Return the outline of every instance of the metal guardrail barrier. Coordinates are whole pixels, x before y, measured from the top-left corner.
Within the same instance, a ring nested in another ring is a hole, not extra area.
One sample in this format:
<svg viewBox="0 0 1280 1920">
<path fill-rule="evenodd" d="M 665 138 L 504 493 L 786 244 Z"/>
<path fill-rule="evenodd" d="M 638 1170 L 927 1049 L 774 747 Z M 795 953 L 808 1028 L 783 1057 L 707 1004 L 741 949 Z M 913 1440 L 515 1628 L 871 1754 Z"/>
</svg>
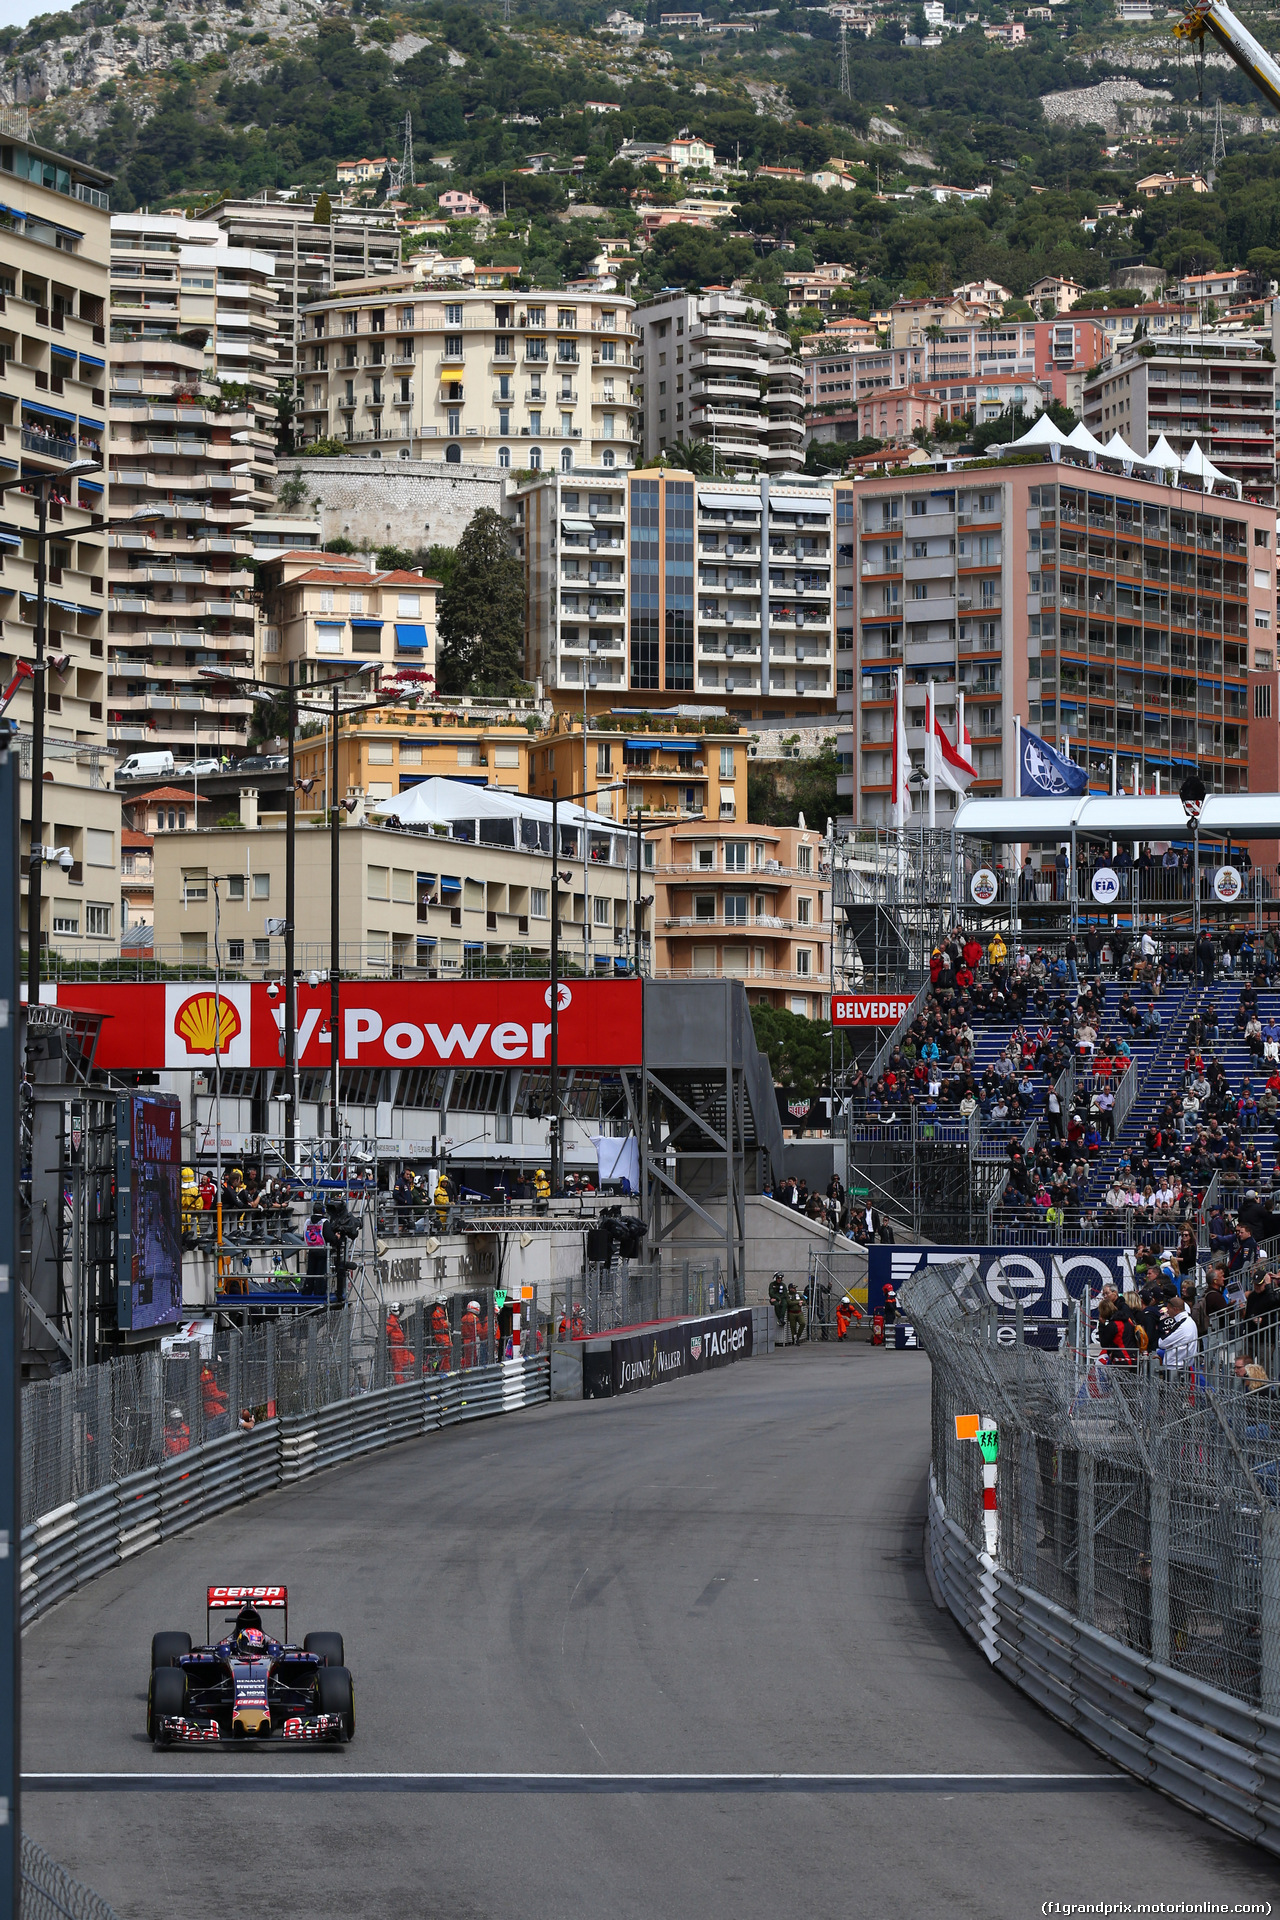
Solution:
<svg viewBox="0 0 1280 1920">
<path fill-rule="evenodd" d="M 1080 1335 L 1057 1353 L 1025 1346 L 1020 1323 L 999 1328 L 992 1312 L 955 1267 L 925 1269 L 904 1284 L 899 1305 L 931 1357 L 934 1408 L 927 1557 L 937 1594 L 999 1672 L 1074 1732 L 1137 1777 L 1244 1838 L 1280 1855 L 1280 1395 L 1267 1384 L 1252 1392 L 1228 1367 L 1229 1346 L 1215 1347 L 1204 1368 L 1100 1367 Z M 998 1431 L 996 1551 L 985 1544 L 983 1452 L 956 1434 L 957 1414 L 975 1414 Z"/>
<path fill-rule="evenodd" d="M 550 1401 L 550 1359 L 544 1353 L 420 1375 L 294 1413 L 279 1413 L 248 1430 L 220 1434 L 42 1512 L 22 1529 L 22 1619 L 24 1626 L 98 1574 L 232 1506 L 278 1486 L 289 1485 L 327 1467 L 444 1427 Z M 413 1364 L 392 1350 L 391 1370 Z"/>
<path fill-rule="evenodd" d="M 21 1842 L 21 1885 L 20 1920 L 117 1920 L 114 1910 L 95 1893 L 75 1880 L 41 1847 L 24 1833 Z"/>
</svg>

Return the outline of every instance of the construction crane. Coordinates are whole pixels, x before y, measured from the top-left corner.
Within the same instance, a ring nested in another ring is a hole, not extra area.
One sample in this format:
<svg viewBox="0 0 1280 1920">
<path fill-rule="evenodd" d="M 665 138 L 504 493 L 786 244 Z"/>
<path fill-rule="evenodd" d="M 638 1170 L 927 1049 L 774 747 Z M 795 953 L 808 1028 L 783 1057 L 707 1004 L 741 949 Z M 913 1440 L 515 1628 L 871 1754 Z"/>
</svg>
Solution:
<svg viewBox="0 0 1280 1920">
<path fill-rule="evenodd" d="M 1174 25 L 1173 32 L 1181 40 L 1198 42 L 1202 49 L 1206 33 L 1212 36 L 1273 106 L 1280 112 L 1280 64 L 1255 38 L 1222 0 L 1203 0 Z"/>
</svg>

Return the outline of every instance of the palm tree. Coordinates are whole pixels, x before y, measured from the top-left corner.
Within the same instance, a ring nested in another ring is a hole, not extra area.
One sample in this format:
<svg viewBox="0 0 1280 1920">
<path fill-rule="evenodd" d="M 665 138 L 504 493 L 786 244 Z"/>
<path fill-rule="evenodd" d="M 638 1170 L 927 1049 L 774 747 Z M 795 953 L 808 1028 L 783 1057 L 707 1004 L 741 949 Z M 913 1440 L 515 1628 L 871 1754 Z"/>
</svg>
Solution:
<svg viewBox="0 0 1280 1920">
<path fill-rule="evenodd" d="M 926 338 L 931 348 L 931 379 L 936 380 L 937 376 L 937 368 L 936 347 L 943 337 L 943 330 L 940 324 L 935 321 L 925 329 Z"/>
<path fill-rule="evenodd" d="M 681 441 L 666 450 L 667 456 L 672 465 L 685 469 L 698 477 L 714 477 L 721 469 L 720 455 L 710 442 L 703 440 Z"/>
</svg>

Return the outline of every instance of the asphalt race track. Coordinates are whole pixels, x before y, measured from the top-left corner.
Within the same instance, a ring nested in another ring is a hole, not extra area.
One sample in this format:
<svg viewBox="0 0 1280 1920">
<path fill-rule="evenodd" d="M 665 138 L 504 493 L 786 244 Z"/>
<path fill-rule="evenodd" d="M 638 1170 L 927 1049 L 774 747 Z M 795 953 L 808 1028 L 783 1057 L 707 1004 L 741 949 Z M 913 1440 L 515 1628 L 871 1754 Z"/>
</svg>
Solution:
<svg viewBox="0 0 1280 1920">
<path fill-rule="evenodd" d="M 1124 1778 L 1001 1681 L 928 1593 L 921 1552 L 928 1446 L 928 1361 L 922 1354 L 805 1347 L 613 1402 L 545 1407 L 411 1443 L 240 1509 L 98 1580 L 32 1628 L 25 1641 L 23 1826 L 128 1920 L 203 1920 L 211 1912 L 406 1920 L 557 1920 L 584 1915 L 669 1920 L 952 1916 L 1020 1920 L 1052 1901 L 1270 1901 L 1277 1863 Z M 356 1679 L 357 1737 L 348 1749 L 153 1753 L 142 1731 L 151 1632 L 173 1626 L 202 1637 L 205 1584 L 286 1581 L 293 1631 L 340 1628 Z"/>
</svg>

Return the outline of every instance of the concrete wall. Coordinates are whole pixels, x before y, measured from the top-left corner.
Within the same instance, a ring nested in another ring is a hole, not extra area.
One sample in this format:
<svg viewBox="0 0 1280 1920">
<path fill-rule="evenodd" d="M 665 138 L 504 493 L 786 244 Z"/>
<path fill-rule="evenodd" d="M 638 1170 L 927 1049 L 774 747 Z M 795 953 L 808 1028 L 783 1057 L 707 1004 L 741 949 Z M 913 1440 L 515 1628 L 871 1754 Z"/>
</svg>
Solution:
<svg viewBox="0 0 1280 1920">
<path fill-rule="evenodd" d="M 317 501 L 310 514 L 320 521 L 324 542 L 342 535 L 359 545 L 455 545 L 473 515 L 483 507 L 502 513 L 509 474 L 496 466 L 461 463 L 453 467 L 441 461 L 403 461 L 394 457 L 378 460 L 350 457 L 299 459 L 284 458 L 279 465 L 282 481 L 299 472 Z"/>
<path fill-rule="evenodd" d="M 811 1250 L 830 1260 L 833 1282 L 840 1293 L 850 1286 L 865 1293 L 867 1268 L 866 1249 L 839 1237 L 833 1241 L 828 1229 L 765 1196 L 748 1196 L 746 1203 L 746 1268 L 744 1276 L 744 1304 L 756 1306 L 767 1301 L 769 1283 L 780 1270 L 787 1281 L 802 1286 L 808 1275 Z M 693 1217 L 682 1223 L 688 1234 L 688 1245 L 678 1228 L 663 1247 L 676 1261 L 688 1257 L 693 1264 L 711 1269 L 716 1255 L 706 1226 Z M 710 1210 L 719 1218 L 723 1211 L 723 1200 L 711 1203 Z"/>
</svg>

